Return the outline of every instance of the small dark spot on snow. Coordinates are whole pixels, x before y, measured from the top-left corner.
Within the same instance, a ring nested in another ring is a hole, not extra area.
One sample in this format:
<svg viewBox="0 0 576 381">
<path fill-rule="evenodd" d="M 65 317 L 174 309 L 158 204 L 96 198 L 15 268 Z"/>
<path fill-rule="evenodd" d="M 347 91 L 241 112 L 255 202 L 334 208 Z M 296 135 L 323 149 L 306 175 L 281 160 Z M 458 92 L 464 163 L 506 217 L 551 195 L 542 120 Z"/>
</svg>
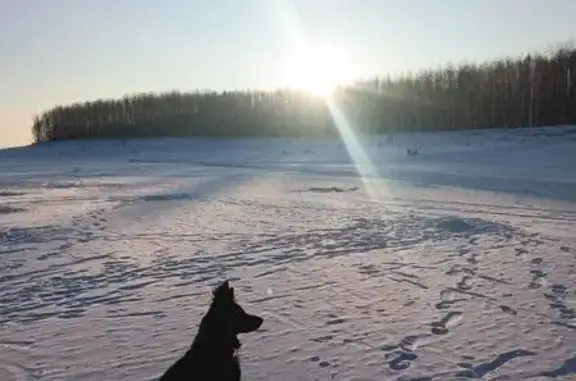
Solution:
<svg viewBox="0 0 576 381">
<path fill-rule="evenodd" d="M 14 191 L 0 191 L 0 197 L 9 197 L 25 195 L 25 193 L 24 192 Z"/>
<path fill-rule="evenodd" d="M 0 205 L 0 214 L 8 214 L 22 212 L 26 211 L 26 209 L 21 208 L 17 207 L 13 207 L 9 205 Z"/>
</svg>

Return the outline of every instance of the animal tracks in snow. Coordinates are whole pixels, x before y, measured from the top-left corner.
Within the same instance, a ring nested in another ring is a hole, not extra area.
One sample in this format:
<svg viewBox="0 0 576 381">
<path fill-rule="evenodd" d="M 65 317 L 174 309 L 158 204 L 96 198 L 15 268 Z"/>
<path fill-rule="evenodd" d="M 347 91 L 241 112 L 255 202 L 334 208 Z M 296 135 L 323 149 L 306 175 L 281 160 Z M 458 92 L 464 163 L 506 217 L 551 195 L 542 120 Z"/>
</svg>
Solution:
<svg viewBox="0 0 576 381">
<path fill-rule="evenodd" d="M 431 332 L 436 335 L 444 335 L 449 333 L 450 328 L 454 327 L 463 317 L 463 312 L 457 311 L 451 311 L 446 314 L 441 320 L 431 323 Z"/>
</svg>

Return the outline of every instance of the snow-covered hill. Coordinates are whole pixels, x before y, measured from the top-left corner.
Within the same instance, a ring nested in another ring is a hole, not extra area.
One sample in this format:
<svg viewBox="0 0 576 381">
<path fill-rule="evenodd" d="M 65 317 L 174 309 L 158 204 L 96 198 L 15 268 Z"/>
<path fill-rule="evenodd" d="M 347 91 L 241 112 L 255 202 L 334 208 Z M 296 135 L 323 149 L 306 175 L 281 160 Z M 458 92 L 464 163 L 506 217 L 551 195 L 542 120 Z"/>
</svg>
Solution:
<svg viewBox="0 0 576 381">
<path fill-rule="evenodd" d="M 154 380 L 189 346 L 209 302 L 211 287 L 226 277 L 233 280 L 239 301 L 250 311 L 266 317 L 262 330 L 241 338 L 244 380 L 400 380 L 573 380 L 576 376 L 576 127 L 550 128 L 381 136 L 361 139 L 361 146 L 370 162 L 354 162 L 344 143 L 336 140 L 274 139 L 221 140 L 183 139 L 63 142 L 0 151 L 0 380 Z M 418 148 L 419 156 L 406 156 L 406 148 Z"/>
</svg>

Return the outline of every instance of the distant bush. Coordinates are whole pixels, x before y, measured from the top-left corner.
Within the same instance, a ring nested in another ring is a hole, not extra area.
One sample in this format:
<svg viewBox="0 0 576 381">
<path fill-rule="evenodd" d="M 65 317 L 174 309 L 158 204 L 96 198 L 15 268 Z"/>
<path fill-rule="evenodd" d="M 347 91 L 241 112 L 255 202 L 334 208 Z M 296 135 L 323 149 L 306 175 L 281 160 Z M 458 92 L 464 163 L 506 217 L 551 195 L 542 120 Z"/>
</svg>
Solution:
<svg viewBox="0 0 576 381">
<path fill-rule="evenodd" d="M 407 148 L 406 153 L 407 151 L 407 156 L 415 156 L 419 155 L 418 149 L 416 148 L 413 149 Z"/>
<path fill-rule="evenodd" d="M 368 79 L 337 89 L 333 97 L 334 104 L 341 110 L 355 130 L 366 133 L 379 133 L 403 131 L 422 131 L 576 124 L 576 48 L 561 48 L 551 55 L 538 54 L 480 64 L 451 65 L 410 75 Z M 257 91 L 238 91 L 182 93 L 177 91 L 157 94 L 137 94 L 114 100 L 101 100 L 52 108 L 36 117 L 33 124 L 33 134 L 36 142 L 78 139 L 122 139 L 140 137 L 195 136 L 229 138 L 233 137 L 324 136 L 337 134 L 329 109 L 322 99 L 303 92 L 278 90 L 269 92 Z"/>
</svg>

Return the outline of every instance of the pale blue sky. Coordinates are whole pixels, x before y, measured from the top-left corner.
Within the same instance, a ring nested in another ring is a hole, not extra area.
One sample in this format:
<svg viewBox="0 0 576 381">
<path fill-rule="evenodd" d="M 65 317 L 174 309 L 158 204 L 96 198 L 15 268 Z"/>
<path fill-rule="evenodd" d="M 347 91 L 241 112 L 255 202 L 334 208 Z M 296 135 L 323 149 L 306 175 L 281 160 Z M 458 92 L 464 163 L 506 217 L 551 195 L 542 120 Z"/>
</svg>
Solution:
<svg viewBox="0 0 576 381">
<path fill-rule="evenodd" d="M 279 83 L 280 68 L 291 54 L 291 33 L 297 30 L 313 45 L 345 51 L 358 75 L 370 75 L 429 67 L 448 62 L 472 61 L 548 48 L 552 44 L 566 42 L 576 36 L 576 0 L 161 0 L 0 0 L 0 147 L 28 142 L 31 114 L 55 104 L 105 97 L 117 97 L 130 92 L 204 88 L 234 88 L 273 87 Z"/>
</svg>

